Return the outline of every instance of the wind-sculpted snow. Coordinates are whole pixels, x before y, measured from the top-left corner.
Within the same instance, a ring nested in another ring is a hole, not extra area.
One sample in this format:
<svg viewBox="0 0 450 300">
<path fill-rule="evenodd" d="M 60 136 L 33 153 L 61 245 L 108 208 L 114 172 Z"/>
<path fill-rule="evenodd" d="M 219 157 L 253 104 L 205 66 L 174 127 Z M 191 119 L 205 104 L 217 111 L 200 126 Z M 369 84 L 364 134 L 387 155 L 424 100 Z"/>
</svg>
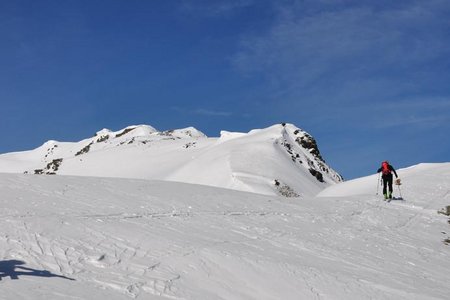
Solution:
<svg viewBox="0 0 450 300">
<path fill-rule="evenodd" d="M 278 299 L 447 299 L 450 294 L 450 246 L 444 243 L 450 232 L 449 217 L 436 212 L 450 202 L 450 164 L 439 164 L 399 170 L 404 183 L 402 191 L 405 201 L 384 202 L 365 183 L 368 193 L 338 197 L 304 198 L 287 198 L 261 195 L 211 187 L 171 182 L 127 179 L 0 174 L 0 299 L 173 299 L 196 300 L 226 299 L 245 300 Z M 355 183 L 350 187 L 358 188 L 359 184 Z"/>
<path fill-rule="evenodd" d="M 130 126 L 118 131 L 103 129 L 99 131 L 92 137 L 75 143 L 47 142 L 35 150 L 0 155 L 0 172 L 57 175 L 68 175 L 146 179 L 166 180 L 214 186 L 269 195 L 279 195 L 302 198 L 316 194 L 328 186 L 342 181 L 342 177 L 324 162 L 315 140 L 311 135 L 291 124 L 280 124 L 263 129 L 253 130 L 248 133 L 234 133 L 222 131 L 220 138 L 208 138 L 203 133 L 192 127 L 182 129 L 159 131 L 149 125 L 140 125 Z"/>
</svg>

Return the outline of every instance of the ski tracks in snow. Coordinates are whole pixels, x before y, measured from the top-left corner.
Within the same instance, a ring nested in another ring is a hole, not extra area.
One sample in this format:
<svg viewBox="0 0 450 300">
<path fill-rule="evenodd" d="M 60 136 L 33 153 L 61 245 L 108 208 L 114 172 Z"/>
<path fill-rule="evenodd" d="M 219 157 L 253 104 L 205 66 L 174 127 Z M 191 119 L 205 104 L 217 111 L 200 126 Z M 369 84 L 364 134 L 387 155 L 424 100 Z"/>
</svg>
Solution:
<svg viewBox="0 0 450 300">
<path fill-rule="evenodd" d="M 0 237 L 0 254 L 3 259 L 21 259 L 33 268 L 38 268 L 77 280 L 66 283 L 56 279 L 51 281 L 37 277 L 33 279 L 39 287 L 45 282 L 53 290 L 68 297 L 81 294 L 83 290 L 99 299 L 246 299 L 392 299 L 431 298 L 443 299 L 448 291 L 448 255 L 441 251 L 443 246 L 431 229 L 438 228 L 440 220 L 430 213 L 433 208 L 419 209 L 408 204 L 397 202 L 386 203 L 375 197 L 359 197 L 284 199 L 182 184 L 111 179 L 7 177 L 12 187 L 27 183 L 28 194 L 17 188 L 1 188 L 4 195 L 0 223 L 3 233 Z M 59 298 L 45 291 L 39 299 Z"/>
</svg>

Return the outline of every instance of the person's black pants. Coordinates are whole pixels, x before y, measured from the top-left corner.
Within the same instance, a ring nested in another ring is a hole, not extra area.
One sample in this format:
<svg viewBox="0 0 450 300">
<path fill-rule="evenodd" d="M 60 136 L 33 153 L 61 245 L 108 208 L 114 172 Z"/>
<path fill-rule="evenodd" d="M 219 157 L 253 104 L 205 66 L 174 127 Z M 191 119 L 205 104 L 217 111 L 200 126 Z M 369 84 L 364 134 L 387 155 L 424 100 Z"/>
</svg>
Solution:
<svg viewBox="0 0 450 300">
<path fill-rule="evenodd" d="M 383 194 L 386 195 L 387 193 L 387 187 L 389 187 L 389 191 L 392 196 L 393 188 L 393 175 L 391 174 L 388 175 L 384 175 L 382 176 L 383 184 Z"/>
</svg>

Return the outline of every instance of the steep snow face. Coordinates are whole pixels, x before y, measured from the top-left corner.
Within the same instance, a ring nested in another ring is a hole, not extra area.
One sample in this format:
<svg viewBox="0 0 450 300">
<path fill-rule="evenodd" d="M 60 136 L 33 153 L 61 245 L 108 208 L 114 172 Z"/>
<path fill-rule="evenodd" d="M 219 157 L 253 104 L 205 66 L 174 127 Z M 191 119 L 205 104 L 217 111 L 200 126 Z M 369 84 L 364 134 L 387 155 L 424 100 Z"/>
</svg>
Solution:
<svg viewBox="0 0 450 300">
<path fill-rule="evenodd" d="M 253 130 L 248 133 L 234 133 L 222 131 L 220 138 L 209 138 L 193 127 L 160 132 L 148 125 L 130 126 L 116 132 L 106 129 L 97 132 L 94 137 L 75 143 L 63 143 L 51 141 L 36 149 L 31 151 L 0 155 L 0 172 L 72 175 L 85 176 L 117 177 L 167 180 L 215 186 L 270 195 L 283 195 L 289 197 L 302 197 L 316 194 L 326 187 L 342 181 L 341 176 L 327 165 L 321 155 L 313 137 L 304 131 L 291 124 L 282 124 L 263 129 Z"/>
<path fill-rule="evenodd" d="M 190 184 L 130 179 L 0 174 L 0 281 L 1 299 L 183 299 L 190 300 L 331 299 L 342 300 L 377 299 L 447 299 L 450 292 L 450 246 L 444 242 L 450 238 L 449 217 L 436 212 L 445 205 L 450 205 L 450 164 L 417 166 L 399 171 L 404 182 L 402 193 L 405 199 L 386 203 L 374 194 L 373 183 L 357 181 L 329 188 L 333 197 L 305 198 L 301 201 Z"/>
<path fill-rule="evenodd" d="M 199 155 L 194 157 L 166 179 L 177 181 L 204 184 L 270 195 L 277 194 L 288 196 L 306 196 L 315 194 L 327 186 L 342 181 L 340 175 L 326 165 L 318 152 L 311 151 L 309 147 L 303 147 L 301 140 L 306 139 L 313 139 L 310 135 L 291 124 L 275 125 L 265 129 L 253 130 L 247 134 L 239 133 L 222 132 L 221 138 L 215 144 L 208 147 Z"/>
</svg>

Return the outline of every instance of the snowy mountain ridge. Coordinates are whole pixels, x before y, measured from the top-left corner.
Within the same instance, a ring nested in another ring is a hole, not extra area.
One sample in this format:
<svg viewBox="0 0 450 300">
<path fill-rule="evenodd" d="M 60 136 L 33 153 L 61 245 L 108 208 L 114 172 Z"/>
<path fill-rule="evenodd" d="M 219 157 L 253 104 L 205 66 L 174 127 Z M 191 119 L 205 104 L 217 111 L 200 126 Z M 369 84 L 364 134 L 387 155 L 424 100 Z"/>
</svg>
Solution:
<svg viewBox="0 0 450 300">
<path fill-rule="evenodd" d="M 101 130 L 93 137 L 74 143 L 50 141 L 34 150 L 0 155 L 0 299 L 111 299 L 260 300 L 335 299 L 342 300 L 377 299 L 447 299 L 450 294 L 450 213 L 450 163 L 421 164 L 396 171 L 404 184 L 394 189 L 395 199 L 388 203 L 379 194 L 379 179 L 377 174 L 337 184 L 341 177 L 326 165 L 313 137 L 290 123 L 244 133 L 221 132 L 221 138 L 209 138 L 194 128 L 160 132 L 147 125 L 130 126 L 119 131 Z M 34 173 L 57 174 L 61 176 L 35 176 Z M 302 198 L 287 199 L 278 195 Z"/>
<path fill-rule="evenodd" d="M 148 125 L 138 125 L 130 126 L 118 131 L 103 129 L 97 132 L 93 137 L 77 142 L 60 142 L 52 140 L 33 150 L 0 155 L 0 172 L 17 173 L 48 174 L 164 180 L 200 184 L 270 195 L 282 195 L 290 197 L 301 197 L 314 195 L 330 185 L 343 181 L 342 177 L 326 164 L 320 153 L 316 141 L 311 135 L 292 124 L 281 124 L 262 129 L 252 130 L 247 133 L 239 133 L 222 131 L 220 138 L 210 138 L 193 127 L 164 131 L 159 131 Z"/>
</svg>

